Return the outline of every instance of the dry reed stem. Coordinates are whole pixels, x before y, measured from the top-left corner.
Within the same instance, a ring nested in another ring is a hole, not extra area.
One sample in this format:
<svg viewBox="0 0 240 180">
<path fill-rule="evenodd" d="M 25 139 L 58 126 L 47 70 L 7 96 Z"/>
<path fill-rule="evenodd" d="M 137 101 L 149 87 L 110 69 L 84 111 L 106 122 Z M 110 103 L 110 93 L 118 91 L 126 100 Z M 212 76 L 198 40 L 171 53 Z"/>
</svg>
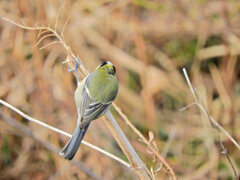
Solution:
<svg viewBox="0 0 240 180">
<path fill-rule="evenodd" d="M 187 72 L 185 68 L 183 68 L 183 70 L 184 76 L 190 89 L 195 101 L 195 103 L 190 105 L 197 105 L 199 108 L 204 114 L 210 122 L 212 127 L 213 128 L 215 132 L 219 143 L 222 150 L 222 152 L 226 157 L 230 165 L 232 170 L 233 170 L 234 176 L 236 180 L 239 178 L 236 170 L 227 152 L 227 150 L 224 146 L 219 134 L 218 128 L 222 131 L 223 131 L 225 135 L 227 135 L 232 142 L 238 147 L 239 147 L 239 144 L 231 137 L 227 131 L 225 131 L 223 127 L 218 124 L 210 115 L 205 105 L 205 104 L 201 98 L 201 97 L 196 90 L 196 89 L 193 88 L 189 78 Z"/>
<path fill-rule="evenodd" d="M 138 177 L 140 179 L 151 179 L 155 178 L 153 176 L 139 157 L 133 148 L 120 128 L 111 114 L 109 110 L 106 114 L 108 118 L 105 119 L 105 122 L 108 127 L 125 154 L 129 161 L 135 173 Z M 49 26 L 45 27 L 44 26 L 38 27 L 40 26 L 31 27 L 25 24 L 23 25 L 15 22 L 7 18 L 3 17 L 4 20 L 13 24 L 14 25 L 23 29 L 30 30 L 39 31 L 40 34 L 43 31 L 49 32 L 55 35 L 56 37 L 59 41 L 64 47 L 67 53 L 67 57 L 65 63 L 67 63 L 71 69 L 74 67 L 74 63 L 78 58 L 78 57 L 74 55 L 69 46 L 67 46 L 63 38 L 53 29 Z M 88 71 L 87 70 L 83 65 L 81 62 L 80 66 L 81 72 L 78 74 L 84 75 L 88 75 Z M 39 40 L 44 40 L 46 36 L 44 36 Z"/>
</svg>

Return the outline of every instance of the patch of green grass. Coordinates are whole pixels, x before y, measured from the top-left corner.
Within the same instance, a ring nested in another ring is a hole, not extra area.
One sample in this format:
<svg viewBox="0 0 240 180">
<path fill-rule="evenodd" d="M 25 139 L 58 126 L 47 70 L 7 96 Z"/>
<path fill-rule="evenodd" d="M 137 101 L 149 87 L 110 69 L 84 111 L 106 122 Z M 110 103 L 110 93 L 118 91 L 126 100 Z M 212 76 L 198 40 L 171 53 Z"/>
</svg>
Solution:
<svg viewBox="0 0 240 180">
<path fill-rule="evenodd" d="M 29 53 L 25 55 L 25 59 L 28 61 L 32 59 L 33 55 L 32 53 Z"/>
<path fill-rule="evenodd" d="M 191 140 L 190 140 L 187 145 L 186 145 L 184 149 L 185 149 L 185 152 L 189 155 L 193 156 L 197 156 L 201 154 L 204 154 L 205 152 L 205 151 L 202 140 L 203 139 L 195 138 Z"/>
<path fill-rule="evenodd" d="M 221 18 L 221 15 L 218 13 L 213 13 L 209 18 L 209 19 L 216 20 Z"/>
<path fill-rule="evenodd" d="M 159 128 L 158 131 L 158 135 L 159 139 L 163 141 L 167 141 L 168 139 L 168 135 L 164 129 L 163 128 Z"/>
<path fill-rule="evenodd" d="M 130 70 L 128 72 L 128 82 L 127 86 L 132 90 L 135 92 L 139 92 L 140 94 L 141 89 L 141 85 L 140 76 L 136 73 Z"/>
<path fill-rule="evenodd" d="M 3 145 L 1 147 L 1 157 L 3 162 L 2 162 L 4 165 L 5 166 L 9 165 L 11 161 L 11 154 L 10 149 L 9 142 L 7 137 L 4 137 Z"/>
<path fill-rule="evenodd" d="M 204 47 L 207 48 L 205 47 L 210 47 L 215 45 L 219 45 L 223 43 L 223 41 L 222 37 L 218 36 L 210 36 L 207 40 Z"/>
<path fill-rule="evenodd" d="M 164 6 L 162 4 L 149 1 L 150 0 L 134 0 L 134 3 L 139 6 L 143 8 L 156 11 L 160 11 L 164 9 Z"/>
<path fill-rule="evenodd" d="M 195 57 L 197 48 L 197 41 L 198 40 L 194 39 L 187 41 L 181 41 L 178 39 L 173 39 L 167 43 L 164 49 L 170 57 L 174 59 L 176 65 L 181 66 L 185 66 L 192 63 Z"/>
<path fill-rule="evenodd" d="M 24 124 L 28 124 L 29 122 L 29 120 L 28 120 L 23 117 L 21 117 L 21 122 Z"/>
<path fill-rule="evenodd" d="M 229 167 L 227 166 L 230 166 L 222 161 L 220 161 L 218 165 L 218 169 L 219 171 L 224 170 L 229 170 Z M 234 178 L 230 175 L 225 179 L 228 180 L 233 180 Z"/>
<path fill-rule="evenodd" d="M 9 48 L 5 51 L 7 55 L 11 55 L 13 51 L 12 48 Z"/>
<path fill-rule="evenodd" d="M 214 57 L 212 58 L 207 59 L 203 61 L 202 60 L 200 67 L 200 71 L 203 72 L 209 73 L 209 68 L 210 64 L 215 64 L 217 66 L 219 65 L 220 61 L 219 57 Z M 222 38 L 217 36 L 212 36 L 208 38 L 206 43 L 204 47 L 206 48 L 209 47 L 222 44 L 223 42 Z"/>
<path fill-rule="evenodd" d="M 162 91 L 161 94 L 161 100 L 164 106 L 164 109 L 177 110 L 178 110 L 183 106 L 181 102 L 182 100 L 180 98 L 178 99 L 174 97 L 166 91 Z"/>
<path fill-rule="evenodd" d="M 220 161 L 218 165 L 218 170 L 223 170 L 228 168 L 226 164 L 221 161 Z"/>
<path fill-rule="evenodd" d="M 149 129 L 145 127 L 147 126 L 140 123 L 134 123 L 134 126 L 144 135 L 148 136 L 148 133 Z"/>
</svg>

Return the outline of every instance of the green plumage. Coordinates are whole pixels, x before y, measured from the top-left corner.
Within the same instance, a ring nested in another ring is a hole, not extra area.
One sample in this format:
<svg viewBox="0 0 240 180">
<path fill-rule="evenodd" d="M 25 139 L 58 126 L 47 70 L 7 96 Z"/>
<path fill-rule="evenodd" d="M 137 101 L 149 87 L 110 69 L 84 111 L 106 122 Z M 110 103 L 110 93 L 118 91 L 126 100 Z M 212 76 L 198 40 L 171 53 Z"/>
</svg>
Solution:
<svg viewBox="0 0 240 180">
<path fill-rule="evenodd" d="M 102 67 L 91 73 L 86 81 L 86 86 L 88 89 L 89 94 L 91 99 L 104 104 L 111 102 L 115 99 L 118 91 L 118 83 L 116 78 L 114 74 L 108 74 L 112 72 L 106 67 Z"/>
<path fill-rule="evenodd" d="M 74 97 L 77 108 L 78 114 L 78 121 L 77 126 L 74 132 L 72 137 L 60 152 L 60 155 L 64 155 L 65 158 L 70 160 L 74 157 L 81 142 L 92 120 L 94 120 L 101 116 L 105 114 L 112 102 L 116 98 L 118 91 L 118 82 L 115 76 L 116 71 L 114 66 L 109 62 L 104 62 L 93 72 L 86 77 L 82 82 L 78 82 L 78 86 L 75 92 L 75 97 Z"/>
</svg>

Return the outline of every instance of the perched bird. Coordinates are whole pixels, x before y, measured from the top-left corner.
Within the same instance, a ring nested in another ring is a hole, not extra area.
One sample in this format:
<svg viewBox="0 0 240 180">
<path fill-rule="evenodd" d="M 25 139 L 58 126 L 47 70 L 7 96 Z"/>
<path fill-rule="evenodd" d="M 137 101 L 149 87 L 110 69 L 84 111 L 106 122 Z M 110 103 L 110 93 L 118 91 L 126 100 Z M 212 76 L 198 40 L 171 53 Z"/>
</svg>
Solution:
<svg viewBox="0 0 240 180">
<path fill-rule="evenodd" d="M 59 154 L 69 160 L 73 159 L 90 124 L 92 120 L 94 120 L 105 114 L 108 109 L 113 101 L 116 97 L 118 92 L 118 82 L 115 75 L 116 74 L 116 70 L 114 66 L 111 62 L 107 61 L 108 62 L 104 62 L 96 68 L 96 70 L 91 73 L 85 78 L 80 82 L 78 82 L 78 86 L 75 92 L 75 103 L 77 108 L 78 116 L 77 126 L 72 136 L 68 142 L 60 152 Z M 74 72 L 75 70 L 77 76 L 77 69 L 79 65 L 76 61 L 75 67 Z"/>
</svg>

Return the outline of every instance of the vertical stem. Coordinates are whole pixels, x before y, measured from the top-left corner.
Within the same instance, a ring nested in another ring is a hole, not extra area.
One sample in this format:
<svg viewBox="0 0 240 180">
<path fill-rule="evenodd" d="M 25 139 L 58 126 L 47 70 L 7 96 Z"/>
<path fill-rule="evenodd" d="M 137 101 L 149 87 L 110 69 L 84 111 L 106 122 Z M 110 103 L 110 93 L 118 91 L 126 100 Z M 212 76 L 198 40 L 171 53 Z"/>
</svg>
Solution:
<svg viewBox="0 0 240 180">
<path fill-rule="evenodd" d="M 134 169 L 133 169 L 138 177 L 140 179 L 144 180 L 153 179 L 150 172 L 149 171 L 146 167 L 146 166 L 139 157 L 126 137 L 123 132 L 120 128 L 109 110 L 106 114 L 107 118 L 103 118 L 105 119 L 106 126 L 107 125 L 115 139 L 118 143 L 124 153 L 128 159 L 131 165 Z"/>
</svg>

